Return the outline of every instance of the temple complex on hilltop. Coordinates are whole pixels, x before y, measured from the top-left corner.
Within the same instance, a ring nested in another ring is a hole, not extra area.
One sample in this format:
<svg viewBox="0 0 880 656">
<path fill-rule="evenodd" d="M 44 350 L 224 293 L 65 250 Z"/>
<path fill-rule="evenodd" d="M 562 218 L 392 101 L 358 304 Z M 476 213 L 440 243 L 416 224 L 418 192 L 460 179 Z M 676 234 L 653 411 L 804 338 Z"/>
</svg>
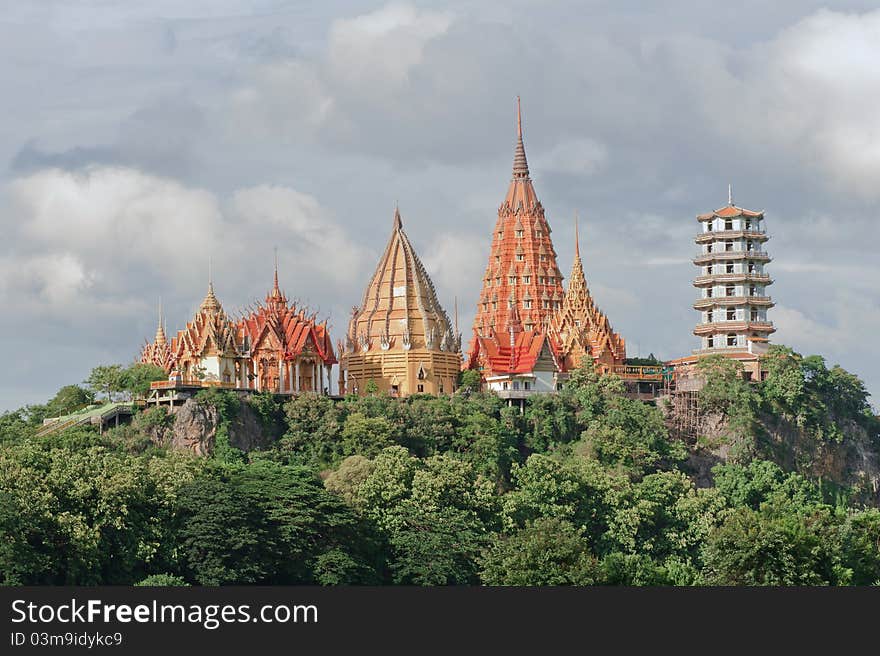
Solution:
<svg viewBox="0 0 880 656">
<path fill-rule="evenodd" d="M 157 365 L 166 371 L 170 380 L 152 384 L 155 390 L 173 390 L 194 387 L 218 386 L 244 390 L 267 391 L 283 394 L 302 392 L 329 393 L 332 366 L 336 361 L 326 321 L 320 324 L 303 310 L 289 304 L 279 287 L 276 265 L 273 289 L 267 294 L 265 302 L 257 305 L 247 316 L 235 321 L 228 316 L 214 293 L 213 283 L 209 282 L 208 292 L 193 319 L 169 341 L 166 336 L 161 315 L 154 342 L 145 344 L 139 361 Z"/>
<path fill-rule="evenodd" d="M 344 343 L 339 344 L 340 362 L 339 393 L 367 394 L 371 382 L 378 391 L 401 397 L 417 393 L 441 394 L 454 392 L 461 365 L 460 335 L 455 334 L 446 313 L 438 302 L 433 284 L 404 231 L 399 211 L 395 209 L 391 236 L 374 273 L 365 290 L 361 305 L 353 309 Z"/>
<path fill-rule="evenodd" d="M 572 367 L 578 366 L 586 355 L 605 372 L 624 364 L 626 343 L 612 329 L 606 317 L 595 307 L 587 286 L 577 244 L 574 266 L 568 292 L 563 289 L 563 277 L 557 265 L 550 227 L 531 180 L 523 140 L 521 107 L 517 98 L 517 133 L 512 176 L 505 199 L 499 208 L 488 261 L 478 302 L 467 366 L 480 371 L 488 388 L 507 398 L 523 398 L 533 393 L 556 391 Z"/>
</svg>

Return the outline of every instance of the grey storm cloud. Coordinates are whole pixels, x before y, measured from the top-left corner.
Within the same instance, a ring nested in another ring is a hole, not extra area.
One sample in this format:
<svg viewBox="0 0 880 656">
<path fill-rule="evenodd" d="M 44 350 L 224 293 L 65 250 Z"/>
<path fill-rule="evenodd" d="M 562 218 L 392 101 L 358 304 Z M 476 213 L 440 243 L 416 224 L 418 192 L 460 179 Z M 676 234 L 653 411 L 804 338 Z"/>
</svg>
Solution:
<svg viewBox="0 0 880 656">
<path fill-rule="evenodd" d="M 0 221 L 7 238 L 0 247 L 0 298 L 6 314 L 0 332 L 11 358 L 8 378 L 0 383 L 0 409 L 46 400 L 62 384 L 81 381 L 95 364 L 130 361 L 153 330 L 160 294 L 173 330 L 188 319 L 203 295 L 210 258 L 220 301 L 232 311 L 263 295 L 271 280 L 272 250 L 277 247 L 285 291 L 329 318 L 338 338 L 387 237 L 395 204 L 449 311 L 456 299 L 467 338 L 497 208 L 507 187 L 513 148 L 515 95 L 522 96 L 527 151 L 537 192 L 547 210 L 563 273 L 571 266 L 574 213 L 580 216 L 582 252 L 592 292 L 634 355 L 678 357 L 692 350 L 695 215 L 723 205 L 730 182 L 738 205 L 767 211 L 777 341 L 843 364 L 880 395 L 880 294 L 876 250 L 880 168 L 880 16 L 872 2 L 597 2 L 357 2 L 289 3 L 272 0 L 158 1 L 145 4 L 82 2 L 15 3 L 0 19 L 0 79 L 5 105 L 0 140 Z"/>
</svg>

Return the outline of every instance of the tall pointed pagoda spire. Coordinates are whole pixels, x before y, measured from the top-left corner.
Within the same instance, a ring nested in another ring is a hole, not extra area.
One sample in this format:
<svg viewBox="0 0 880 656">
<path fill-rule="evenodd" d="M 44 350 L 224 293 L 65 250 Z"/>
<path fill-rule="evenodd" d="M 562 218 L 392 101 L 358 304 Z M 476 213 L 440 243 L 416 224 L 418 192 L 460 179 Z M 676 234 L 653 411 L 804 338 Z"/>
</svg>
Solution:
<svg viewBox="0 0 880 656">
<path fill-rule="evenodd" d="M 619 334 L 614 333 L 606 316 L 596 307 L 587 284 L 579 249 L 578 219 L 575 215 L 575 253 L 567 288 L 561 307 L 553 316 L 550 330 L 554 339 L 559 346 L 562 358 L 568 371 L 579 366 L 584 356 L 589 356 L 596 364 L 609 366 L 623 364 L 626 356 L 625 342 Z"/>
<path fill-rule="evenodd" d="M 222 309 L 221 305 L 214 293 L 212 271 L 212 262 L 209 256 L 208 265 L 208 291 L 206 296 L 200 305 L 200 309 L 212 312 L 218 312 Z"/>
<path fill-rule="evenodd" d="M 158 306 L 158 322 L 156 334 L 153 342 L 158 346 L 163 347 L 168 343 L 163 324 L 163 314 L 161 297 L 160 295 Z"/>
<path fill-rule="evenodd" d="M 478 336 L 505 335 L 510 320 L 509 303 L 514 303 L 524 331 L 544 331 L 554 310 L 558 307 L 563 294 L 562 275 L 557 266 L 556 253 L 550 236 L 551 230 L 533 185 L 525 153 L 523 134 L 523 120 L 521 102 L 517 96 L 516 109 L 516 143 L 511 177 L 505 198 L 499 207 L 474 325 L 474 331 Z M 475 340 L 469 349 L 473 353 L 476 346 Z"/>
<path fill-rule="evenodd" d="M 268 308 L 275 310 L 283 310 L 287 304 L 287 299 L 280 289 L 278 277 L 278 267 L 277 248 L 275 248 L 274 257 L 274 265 L 273 286 L 271 291 L 267 294 L 266 301 Z"/>
</svg>

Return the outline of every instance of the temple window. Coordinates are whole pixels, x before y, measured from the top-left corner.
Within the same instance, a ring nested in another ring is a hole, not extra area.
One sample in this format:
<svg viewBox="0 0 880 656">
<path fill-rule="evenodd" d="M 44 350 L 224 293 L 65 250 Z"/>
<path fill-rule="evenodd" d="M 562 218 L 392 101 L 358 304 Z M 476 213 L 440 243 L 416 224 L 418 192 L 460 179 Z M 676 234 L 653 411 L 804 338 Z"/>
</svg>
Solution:
<svg viewBox="0 0 880 656">
<path fill-rule="evenodd" d="M 532 307 L 532 301 L 527 299 L 528 300 L 524 300 L 524 308 L 527 309 L 531 309 Z"/>
<path fill-rule="evenodd" d="M 713 272 L 713 267 L 711 264 L 706 266 L 706 273 L 707 275 L 711 275 Z"/>
<path fill-rule="evenodd" d="M 748 265 L 748 273 L 755 273 L 755 265 L 753 262 L 749 262 Z"/>
<path fill-rule="evenodd" d="M 418 384 L 417 387 L 417 392 L 422 393 L 424 392 L 424 385 L 422 384 Z M 442 389 L 441 392 L 442 394 Z"/>
<path fill-rule="evenodd" d="M 758 310 L 754 308 L 752 308 L 750 312 L 750 320 L 754 322 L 754 321 L 758 321 Z"/>
<path fill-rule="evenodd" d="M 501 284 L 501 279 L 500 277 L 496 277 L 495 280 L 495 284 L 496 286 L 500 286 Z"/>
<path fill-rule="evenodd" d="M 734 265 L 731 261 L 726 264 L 726 273 L 734 273 Z"/>
<path fill-rule="evenodd" d="M 530 284 L 530 278 L 532 278 L 528 275 L 524 275 L 526 276 L 523 276 L 523 284 Z"/>
<path fill-rule="evenodd" d="M 710 220 L 705 223 L 705 231 L 710 233 L 713 229 L 713 222 Z"/>
<path fill-rule="evenodd" d="M 754 246 L 752 241 L 748 239 L 747 244 L 747 251 L 752 251 L 754 250 Z"/>
<path fill-rule="evenodd" d="M 707 323 L 712 323 L 714 315 L 713 316 L 713 311 L 709 310 L 706 315 L 707 321 Z"/>
<path fill-rule="evenodd" d="M 499 255 L 497 255 L 496 254 L 495 259 L 496 264 L 499 264 L 501 259 Z"/>
<path fill-rule="evenodd" d="M 542 231 L 540 230 L 535 230 L 535 237 L 537 238 L 541 238 L 543 235 Z"/>
<path fill-rule="evenodd" d="M 729 240 L 724 242 L 725 250 L 727 252 L 734 251 L 733 247 L 734 243 L 732 240 Z"/>
<path fill-rule="evenodd" d="M 522 254 L 517 254 L 516 256 L 516 260 L 521 262 L 524 261 L 524 255 Z"/>
<path fill-rule="evenodd" d="M 495 310 L 497 309 L 497 301 L 493 301 L 492 304 L 492 309 Z"/>
<path fill-rule="evenodd" d="M 508 300 L 508 309 L 509 309 L 513 308 L 514 302 L 513 300 Z"/>
<path fill-rule="evenodd" d="M 523 389 L 525 390 L 529 390 L 530 388 L 530 383 L 528 382 L 523 382 Z"/>
<path fill-rule="evenodd" d="M 540 255 L 540 260 L 542 261 L 546 261 L 547 257 L 545 254 L 541 254 L 543 255 Z"/>
<path fill-rule="evenodd" d="M 526 331 L 530 331 L 534 329 L 534 324 L 530 323 L 526 323 L 525 326 Z"/>
<path fill-rule="evenodd" d="M 515 286 L 516 284 L 516 276 L 509 276 L 509 284 Z"/>
<path fill-rule="evenodd" d="M 548 309 L 550 308 L 550 301 L 548 300 L 544 300 L 543 303 L 543 308 Z"/>
<path fill-rule="evenodd" d="M 709 348 L 713 348 L 714 346 L 714 338 L 713 336 L 709 336 L 707 340 L 707 347 Z"/>
<path fill-rule="evenodd" d="M 712 289 L 711 287 L 706 289 L 706 298 L 711 298 L 713 295 L 713 287 Z"/>
<path fill-rule="evenodd" d="M 543 276 L 539 276 L 538 279 L 539 284 L 545 284 L 545 282 L 546 278 Z"/>
<path fill-rule="evenodd" d="M 520 229 L 521 230 L 516 230 L 515 233 L 516 238 L 523 238 L 524 234 L 524 230 Z"/>
<path fill-rule="evenodd" d="M 731 285 L 729 285 L 725 287 L 725 294 L 727 297 L 731 297 L 735 295 L 735 287 Z"/>
<path fill-rule="evenodd" d="M 726 317 L 727 321 L 735 321 L 736 319 L 736 310 L 732 308 L 728 308 L 726 311 Z"/>
<path fill-rule="evenodd" d="M 710 242 L 706 247 L 706 252 L 708 253 L 712 253 L 713 251 L 713 246 Z"/>
<path fill-rule="evenodd" d="M 519 390 L 519 381 L 514 381 L 513 384 L 513 389 L 515 390 Z"/>
<path fill-rule="evenodd" d="M 727 334 L 727 346 L 736 346 L 737 344 L 737 338 L 736 334 Z"/>
<path fill-rule="evenodd" d="M 749 295 L 752 296 L 756 296 L 757 292 L 756 286 L 754 285 L 750 285 L 749 290 Z"/>
<path fill-rule="evenodd" d="M 746 220 L 745 223 L 745 230 L 751 230 L 752 226 L 752 224 L 751 220 Z"/>
<path fill-rule="evenodd" d="M 733 221 L 731 220 L 726 220 L 724 229 L 727 230 L 733 230 Z"/>
</svg>

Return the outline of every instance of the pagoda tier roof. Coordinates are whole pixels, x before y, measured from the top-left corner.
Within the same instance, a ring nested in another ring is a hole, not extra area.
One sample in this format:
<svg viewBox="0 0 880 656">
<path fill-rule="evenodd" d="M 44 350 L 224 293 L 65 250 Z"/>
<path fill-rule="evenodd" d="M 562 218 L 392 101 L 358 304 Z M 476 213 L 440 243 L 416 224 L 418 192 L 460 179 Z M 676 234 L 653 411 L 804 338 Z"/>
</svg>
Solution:
<svg viewBox="0 0 880 656">
<path fill-rule="evenodd" d="M 697 220 L 707 220 L 715 217 L 724 218 L 730 218 L 738 216 L 755 217 L 762 217 L 764 213 L 763 211 L 754 211 L 746 209 L 733 205 L 727 205 L 712 212 L 703 214 L 697 215 Z"/>
</svg>

